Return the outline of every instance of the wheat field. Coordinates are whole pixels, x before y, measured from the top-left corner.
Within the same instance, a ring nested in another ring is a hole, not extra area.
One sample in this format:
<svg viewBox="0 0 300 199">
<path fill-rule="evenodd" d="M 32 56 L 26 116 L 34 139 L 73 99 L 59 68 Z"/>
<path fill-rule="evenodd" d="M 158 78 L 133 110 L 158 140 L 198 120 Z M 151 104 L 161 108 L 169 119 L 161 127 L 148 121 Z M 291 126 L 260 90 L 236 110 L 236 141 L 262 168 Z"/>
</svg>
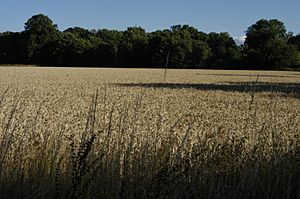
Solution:
<svg viewBox="0 0 300 199">
<path fill-rule="evenodd" d="M 168 70 L 165 83 L 164 70 L 154 69 L 124 69 L 13 67 L 0 67 L 0 198 L 300 198 L 300 72 L 196 70 Z"/>
</svg>

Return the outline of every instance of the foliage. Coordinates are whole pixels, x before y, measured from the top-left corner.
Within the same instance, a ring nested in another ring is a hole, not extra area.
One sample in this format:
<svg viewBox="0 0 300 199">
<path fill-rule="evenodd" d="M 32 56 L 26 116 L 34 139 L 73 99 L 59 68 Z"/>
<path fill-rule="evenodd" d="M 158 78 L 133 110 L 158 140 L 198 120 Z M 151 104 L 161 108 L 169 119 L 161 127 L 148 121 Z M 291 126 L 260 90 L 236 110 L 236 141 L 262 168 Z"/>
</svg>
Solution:
<svg viewBox="0 0 300 199">
<path fill-rule="evenodd" d="M 219 33 L 221 34 L 214 33 L 210 33 L 209 36 L 207 43 L 211 49 L 212 55 L 210 56 L 210 60 L 209 62 L 211 67 L 233 67 L 236 65 L 240 58 L 240 52 L 233 39 L 228 33 Z"/>
<path fill-rule="evenodd" d="M 23 34 L 24 36 L 23 40 L 26 54 L 26 62 L 29 63 L 33 64 L 37 64 L 39 63 L 37 59 L 40 55 L 40 51 L 44 46 L 46 44 L 50 42 L 55 39 L 58 33 L 57 27 L 58 26 L 53 24 L 52 20 L 48 17 L 42 14 L 38 14 L 31 17 L 25 24 L 25 31 Z"/>
<path fill-rule="evenodd" d="M 59 31 L 57 27 L 50 18 L 42 14 L 38 14 L 31 17 L 25 24 L 25 30 L 19 33 L 5 32 L 0 34 L 0 64 L 28 64 L 62 66 L 95 66 L 99 67 L 103 66 L 130 67 L 165 67 L 166 63 L 170 68 L 209 68 L 238 69 L 248 68 L 249 69 L 272 69 L 297 68 L 300 64 L 300 35 L 295 36 L 287 32 L 283 23 L 275 19 L 269 20 L 261 19 L 247 29 L 246 34 L 247 37 L 244 46 L 237 46 L 232 37 L 226 32 L 218 33 L 212 32 L 207 34 L 189 25 L 175 25 L 168 29 L 151 32 L 147 32 L 141 27 L 129 27 L 124 31 L 102 29 L 96 30 L 89 30 L 79 27 L 69 28 L 63 31 Z"/>
<path fill-rule="evenodd" d="M 0 62 L 2 63 L 11 64 L 15 64 L 24 63 L 25 58 L 25 54 L 21 38 L 22 38 L 22 33 L 5 32 L 1 34 L 0 35 Z"/>
<path fill-rule="evenodd" d="M 269 20 L 261 19 L 253 25 L 249 27 L 246 33 L 245 49 L 246 59 L 246 63 L 252 66 L 263 69 L 274 69 L 277 67 L 289 67 L 297 65 L 296 59 L 297 55 L 297 50 L 293 46 L 288 43 L 288 38 L 291 36 L 286 31 L 285 27 L 283 23 L 275 19 Z"/>
</svg>

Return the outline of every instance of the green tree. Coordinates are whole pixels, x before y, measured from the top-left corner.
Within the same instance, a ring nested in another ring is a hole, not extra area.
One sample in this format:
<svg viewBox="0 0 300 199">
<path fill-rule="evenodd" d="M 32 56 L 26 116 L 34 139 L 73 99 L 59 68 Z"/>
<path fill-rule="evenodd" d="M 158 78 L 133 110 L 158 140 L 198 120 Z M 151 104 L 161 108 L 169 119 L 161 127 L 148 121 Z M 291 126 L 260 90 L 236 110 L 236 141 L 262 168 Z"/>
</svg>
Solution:
<svg viewBox="0 0 300 199">
<path fill-rule="evenodd" d="M 99 67 L 104 66 L 118 66 L 118 65 L 117 59 L 118 47 L 115 43 L 111 42 L 105 42 L 101 41 L 98 45 L 86 51 L 86 56 L 88 57 L 87 64 L 91 66 L 95 66 Z"/>
<path fill-rule="evenodd" d="M 40 49 L 47 43 L 53 40 L 57 37 L 58 32 L 57 28 L 57 25 L 53 24 L 52 20 L 48 17 L 42 14 L 38 14 L 31 17 L 25 24 L 25 29 L 24 36 L 23 40 L 28 63 L 34 63 L 38 60 L 36 60 L 40 54 Z"/>
<path fill-rule="evenodd" d="M 251 26 L 250 26 L 246 32 L 245 48 L 244 52 L 246 56 L 246 62 L 252 66 L 256 66 L 258 68 L 267 69 L 271 69 L 286 66 L 291 66 L 295 64 L 296 56 L 296 50 L 293 46 L 288 44 L 287 42 L 290 35 L 287 31 L 283 23 L 275 19 L 269 20 L 261 19 Z"/>
<path fill-rule="evenodd" d="M 172 26 L 170 30 L 157 31 L 150 34 L 149 45 L 149 53 L 152 61 L 151 62 L 153 66 L 161 67 L 165 66 L 166 60 L 169 54 L 169 61 L 168 66 L 174 68 L 196 68 L 203 67 L 206 63 L 207 59 L 210 54 L 210 49 L 206 42 L 208 38 L 207 34 L 199 31 L 195 28 L 187 25 L 176 25 Z"/>
<path fill-rule="evenodd" d="M 69 32 L 73 34 L 77 37 L 84 38 L 82 39 L 87 39 L 87 41 L 90 37 L 94 35 L 93 33 L 86 29 L 79 27 L 75 27 L 73 28 L 69 28 L 64 31 L 65 32 Z"/>
<path fill-rule="evenodd" d="M 129 27 L 123 34 L 123 38 L 119 45 L 119 49 L 118 54 L 119 60 L 122 65 L 136 67 L 146 66 L 148 63 L 148 58 L 145 56 L 147 55 L 148 37 L 146 32 L 143 28 L 139 27 Z"/>
<path fill-rule="evenodd" d="M 24 63 L 24 58 L 23 49 L 21 43 L 20 44 L 22 34 L 17 32 L 18 33 L 10 32 L 3 32 L 5 33 L 0 33 L 0 63 L 3 64 L 17 64 Z"/>
<path fill-rule="evenodd" d="M 286 41 L 288 37 L 284 24 L 276 19 L 267 20 L 265 19 L 261 19 L 247 29 L 246 34 L 246 38 L 245 43 L 247 47 L 255 49 L 255 48 L 259 48 L 267 44 L 271 41 L 273 40 L 277 40 Z"/>
<path fill-rule="evenodd" d="M 192 39 L 192 35 L 196 35 L 198 30 L 194 28 L 187 25 L 181 26 L 183 25 L 174 25 L 176 26 L 171 26 L 171 38 L 170 59 L 170 66 L 177 68 L 189 68 L 188 64 L 189 60 L 187 60 L 189 54 L 191 54 L 193 49 L 192 44 L 193 40 Z"/>
<path fill-rule="evenodd" d="M 239 49 L 233 39 L 229 34 L 225 32 L 223 33 L 215 33 L 213 32 L 208 35 L 207 45 L 211 48 L 211 56 L 210 56 L 208 61 L 208 65 L 215 68 L 234 68 L 239 63 L 241 56 L 240 50 Z"/>
<path fill-rule="evenodd" d="M 85 40 L 70 32 L 63 32 L 65 33 L 60 33 L 56 39 L 51 41 L 47 43 L 41 48 L 40 52 L 41 56 L 38 57 L 38 63 L 45 65 L 71 66 L 81 66 L 88 65 L 88 60 L 85 53 L 91 48 L 89 41 Z"/>
<path fill-rule="evenodd" d="M 295 36 L 292 36 L 289 38 L 288 43 L 296 46 L 299 51 L 300 51 L 300 34 L 299 34 Z"/>
<path fill-rule="evenodd" d="M 298 67 L 300 66 L 300 34 L 299 34 L 295 36 L 291 36 L 288 41 L 288 44 L 295 46 L 297 48 L 296 63 L 295 65 Z"/>
<path fill-rule="evenodd" d="M 211 55 L 211 50 L 206 42 L 204 42 L 200 40 L 194 40 L 192 43 L 192 50 L 187 56 L 187 65 L 191 68 L 201 68 L 206 67 L 206 66 L 208 59 Z"/>
<path fill-rule="evenodd" d="M 148 56 L 151 61 L 150 62 L 152 67 L 161 67 L 165 66 L 166 60 L 167 55 L 168 55 L 170 50 L 171 50 L 173 44 L 172 34 L 170 30 L 162 30 L 164 31 L 159 30 L 151 33 L 150 32 L 149 39 L 148 52 Z"/>
</svg>

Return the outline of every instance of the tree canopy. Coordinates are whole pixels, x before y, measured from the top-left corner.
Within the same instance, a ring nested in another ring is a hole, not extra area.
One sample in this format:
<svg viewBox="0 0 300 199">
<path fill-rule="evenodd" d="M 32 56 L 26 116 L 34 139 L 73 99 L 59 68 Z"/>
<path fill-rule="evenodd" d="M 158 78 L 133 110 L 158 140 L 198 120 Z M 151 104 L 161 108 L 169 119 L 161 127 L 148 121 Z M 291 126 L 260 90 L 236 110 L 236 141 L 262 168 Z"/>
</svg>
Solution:
<svg viewBox="0 0 300 199">
<path fill-rule="evenodd" d="M 286 68 L 293 69 L 299 68 L 300 62 L 300 35 L 294 35 L 287 31 L 283 23 L 275 19 L 268 20 L 264 19 L 259 20 L 248 28 L 246 32 L 246 39 L 244 45 L 239 46 L 235 43 L 233 38 L 226 32 L 217 33 L 213 32 L 209 33 L 205 33 L 192 26 L 186 25 L 176 25 L 172 26 L 168 29 L 151 32 L 147 32 L 141 27 L 128 27 L 125 31 L 111 30 L 106 29 L 90 30 L 79 27 L 72 27 L 62 31 L 58 30 L 57 24 L 56 26 L 49 17 L 42 14 L 32 16 L 26 23 L 25 21 L 24 31 L 18 32 L 6 32 L 0 33 L 0 64 L 29 64 L 59 66 L 83 66 L 106 67 L 110 66 L 119 67 L 164 67 L 167 62 L 169 67 L 176 68 L 213 68 L 236 69 L 282 69 Z"/>
<path fill-rule="evenodd" d="M 247 63 L 258 68 L 270 69 L 276 67 L 290 67 L 294 66 L 298 64 L 296 59 L 297 55 L 297 49 L 293 46 L 288 43 L 289 38 L 291 37 L 291 33 L 287 33 L 286 29 L 283 23 L 275 19 L 269 20 L 261 19 L 251 26 L 250 26 L 246 32 L 245 51 L 247 59 Z"/>
<path fill-rule="evenodd" d="M 25 30 L 23 33 L 23 47 L 26 54 L 26 58 L 25 63 L 31 63 L 36 64 L 40 60 L 40 51 L 43 47 L 46 44 L 50 42 L 56 38 L 58 34 L 57 25 L 53 24 L 52 20 L 48 17 L 42 14 L 38 14 L 31 17 L 25 24 Z"/>
</svg>

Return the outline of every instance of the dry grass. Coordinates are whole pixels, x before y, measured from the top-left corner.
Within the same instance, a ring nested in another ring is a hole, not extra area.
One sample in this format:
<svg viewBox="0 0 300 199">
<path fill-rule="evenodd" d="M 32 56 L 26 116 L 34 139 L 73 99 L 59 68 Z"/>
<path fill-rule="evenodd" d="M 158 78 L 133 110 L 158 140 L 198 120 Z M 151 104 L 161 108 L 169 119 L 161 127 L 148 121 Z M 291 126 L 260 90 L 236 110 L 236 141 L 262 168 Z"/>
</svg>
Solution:
<svg viewBox="0 0 300 199">
<path fill-rule="evenodd" d="M 300 178 L 300 73 L 294 72 L 198 70 L 168 70 L 166 83 L 163 83 L 164 70 L 128 69 L 89 69 L 73 68 L 0 67 L 0 198 L 167 198 L 299 198 Z"/>
</svg>

